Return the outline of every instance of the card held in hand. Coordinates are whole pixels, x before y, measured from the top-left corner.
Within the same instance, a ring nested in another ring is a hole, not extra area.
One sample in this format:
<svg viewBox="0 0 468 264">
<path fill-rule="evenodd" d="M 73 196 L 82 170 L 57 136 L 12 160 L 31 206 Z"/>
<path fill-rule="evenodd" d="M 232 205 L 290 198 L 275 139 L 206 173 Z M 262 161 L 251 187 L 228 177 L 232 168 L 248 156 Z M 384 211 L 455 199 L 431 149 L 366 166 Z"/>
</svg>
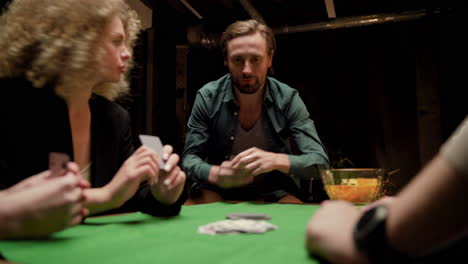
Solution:
<svg viewBox="0 0 468 264">
<path fill-rule="evenodd" d="M 51 173 L 51 176 L 59 176 L 63 174 L 67 169 L 67 164 L 70 160 L 69 156 L 67 154 L 58 152 L 52 152 L 50 153 L 49 154 L 49 169 Z"/>
<path fill-rule="evenodd" d="M 139 135 L 140 140 L 143 145 L 155 151 L 158 155 L 159 156 L 160 168 L 164 168 L 164 161 L 162 157 L 163 155 L 163 146 L 161 141 L 159 137 L 155 136 L 147 135 Z"/>
</svg>

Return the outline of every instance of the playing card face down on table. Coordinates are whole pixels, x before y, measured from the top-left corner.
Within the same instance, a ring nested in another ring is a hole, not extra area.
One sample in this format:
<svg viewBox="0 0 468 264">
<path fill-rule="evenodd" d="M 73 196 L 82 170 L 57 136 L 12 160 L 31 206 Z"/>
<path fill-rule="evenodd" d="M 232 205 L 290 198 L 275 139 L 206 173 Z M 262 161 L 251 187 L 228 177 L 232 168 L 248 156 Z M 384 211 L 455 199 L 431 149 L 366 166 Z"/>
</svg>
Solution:
<svg viewBox="0 0 468 264">
<path fill-rule="evenodd" d="M 268 231 L 277 229 L 278 227 L 268 222 L 263 220 L 241 219 L 234 220 L 230 219 L 226 220 L 222 220 L 198 227 L 198 233 L 203 234 L 217 235 L 218 234 L 228 234 L 251 233 L 264 233 Z"/>
<path fill-rule="evenodd" d="M 271 218 L 271 217 L 264 213 L 231 213 L 226 216 L 227 219 L 244 219 L 261 220 L 270 220 Z"/>
</svg>

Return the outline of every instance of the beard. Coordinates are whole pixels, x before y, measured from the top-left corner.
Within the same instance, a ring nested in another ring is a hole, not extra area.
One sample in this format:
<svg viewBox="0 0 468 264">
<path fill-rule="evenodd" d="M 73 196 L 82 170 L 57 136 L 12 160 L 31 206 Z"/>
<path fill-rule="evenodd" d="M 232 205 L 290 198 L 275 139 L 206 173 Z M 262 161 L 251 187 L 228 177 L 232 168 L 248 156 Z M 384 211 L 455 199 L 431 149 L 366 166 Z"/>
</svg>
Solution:
<svg viewBox="0 0 468 264">
<path fill-rule="evenodd" d="M 254 83 L 252 84 L 242 84 L 240 80 L 237 79 L 233 79 L 234 85 L 239 91 L 240 93 L 245 94 L 253 94 L 257 92 L 261 87 L 263 85 L 259 82 L 258 78 L 256 78 Z"/>
</svg>

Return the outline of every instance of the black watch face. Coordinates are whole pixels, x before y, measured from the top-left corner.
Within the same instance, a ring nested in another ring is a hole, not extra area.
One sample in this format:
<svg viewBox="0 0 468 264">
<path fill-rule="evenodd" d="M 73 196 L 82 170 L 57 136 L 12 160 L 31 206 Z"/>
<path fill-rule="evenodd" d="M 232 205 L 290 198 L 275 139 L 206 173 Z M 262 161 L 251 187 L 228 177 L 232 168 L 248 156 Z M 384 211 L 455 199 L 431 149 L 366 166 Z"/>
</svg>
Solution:
<svg viewBox="0 0 468 264">
<path fill-rule="evenodd" d="M 362 230 L 374 217 L 376 213 L 376 208 L 371 208 L 373 209 L 370 209 L 363 214 L 358 222 L 357 227 L 358 230 Z"/>
</svg>

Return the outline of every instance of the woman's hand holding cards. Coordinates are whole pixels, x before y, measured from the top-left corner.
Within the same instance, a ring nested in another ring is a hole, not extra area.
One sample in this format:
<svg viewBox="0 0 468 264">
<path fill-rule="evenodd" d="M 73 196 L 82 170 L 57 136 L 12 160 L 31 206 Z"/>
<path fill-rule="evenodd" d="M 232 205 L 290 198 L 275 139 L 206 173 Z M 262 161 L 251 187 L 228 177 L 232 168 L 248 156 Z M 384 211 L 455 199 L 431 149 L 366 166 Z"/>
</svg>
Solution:
<svg viewBox="0 0 468 264">
<path fill-rule="evenodd" d="M 162 203 L 167 204 L 172 204 L 178 200 L 183 191 L 186 178 L 186 176 L 179 166 L 177 165 L 180 159 L 179 155 L 173 153 L 173 147 L 169 145 L 165 145 L 162 150 L 162 159 L 164 163 L 164 167 L 161 168 L 157 177 L 150 179 L 149 183 L 151 184 L 152 193 L 156 199 Z"/>
</svg>

